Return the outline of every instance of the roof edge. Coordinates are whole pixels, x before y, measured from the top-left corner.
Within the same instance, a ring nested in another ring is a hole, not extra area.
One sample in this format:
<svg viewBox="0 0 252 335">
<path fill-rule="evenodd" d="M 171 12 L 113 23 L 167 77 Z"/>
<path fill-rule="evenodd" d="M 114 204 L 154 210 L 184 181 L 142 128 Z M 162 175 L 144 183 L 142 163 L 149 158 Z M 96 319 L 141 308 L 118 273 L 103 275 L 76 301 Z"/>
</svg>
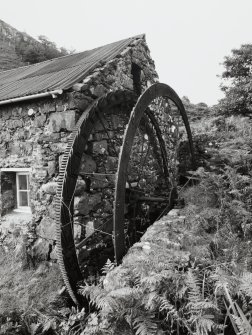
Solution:
<svg viewBox="0 0 252 335">
<path fill-rule="evenodd" d="M 68 90 L 75 84 L 80 82 L 78 81 L 83 79 L 83 75 L 87 76 L 87 73 L 78 73 L 73 75 L 71 79 L 66 83 L 61 80 L 61 82 L 55 83 L 58 85 L 51 85 L 51 87 L 44 87 L 39 90 L 34 90 L 27 93 L 23 91 L 19 96 L 17 94 L 11 97 L 6 96 L 7 99 L 3 100 L 0 100 L 0 106 L 21 101 L 24 101 L 52 95 L 57 94 L 62 94 L 63 90 Z M 75 54 L 76 55 L 84 53 L 88 51 L 92 52 L 93 51 L 101 49 L 114 44 L 119 44 L 120 48 L 118 46 L 117 55 L 123 52 L 125 48 L 129 47 L 133 48 L 136 43 L 141 40 L 144 42 L 146 42 L 145 34 L 140 34 L 115 42 L 109 43 L 99 47 L 93 49 L 80 52 Z M 0 72 L 0 76 L 2 73 L 4 76 L 13 76 L 12 72 L 19 70 L 23 71 L 21 70 L 31 67 L 41 64 L 45 63 L 50 65 L 51 62 L 59 60 L 63 58 L 71 57 L 73 55 L 65 55 L 67 56 L 58 57 L 53 59 L 38 63 L 11 69 L 4 71 Z M 89 72 L 93 70 L 99 64 L 100 60 L 98 59 L 88 70 Z M 109 57 L 115 58 L 115 51 Z"/>
<path fill-rule="evenodd" d="M 46 60 L 45 60 L 41 62 L 31 64 L 18 67 L 2 71 L 0 71 L 0 74 L 10 72 L 19 69 L 25 68 L 38 64 L 46 63 L 47 62 L 49 63 L 57 59 L 62 59 L 70 56 L 73 54 L 68 54 L 70 55 L 66 55 L 59 57 L 54 58 Z M 145 33 L 137 35 L 131 37 L 120 40 L 117 42 L 126 40 L 129 39 L 133 39 L 131 40 L 138 39 L 144 39 L 142 40 L 146 41 L 146 34 Z M 77 55 L 87 51 L 91 51 L 96 49 L 101 48 L 105 46 L 114 43 L 112 42 L 113 43 L 108 43 L 101 46 L 96 47 L 91 49 L 86 50 L 74 53 L 74 55 Z"/>
<path fill-rule="evenodd" d="M 56 98 L 58 94 L 62 94 L 63 92 L 62 88 L 57 90 L 53 90 L 48 92 L 44 92 L 31 95 L 23 96 L 15 98 L 4 100 L 0 101 L 0 107 L 1 105 L 5 105 L 11 103 L 12 103 L 29 100 L 38 98 L 50 96 L 50 94 L 52 98 Z"/>
</svg>

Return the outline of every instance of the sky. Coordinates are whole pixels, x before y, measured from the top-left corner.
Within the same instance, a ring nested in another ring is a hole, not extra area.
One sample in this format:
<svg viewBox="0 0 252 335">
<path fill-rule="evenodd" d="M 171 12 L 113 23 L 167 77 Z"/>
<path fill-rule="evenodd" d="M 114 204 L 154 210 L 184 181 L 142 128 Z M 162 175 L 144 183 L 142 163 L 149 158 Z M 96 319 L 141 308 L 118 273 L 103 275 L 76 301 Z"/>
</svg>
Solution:
<svg viewBox="0 0 252 335">
<path fill-rule="evenodd" d="M 252 21 L 251 17 L 252 9 L 252 0 L 125 0 L 45 0 L 41 1 L 31 0 L 0 0 L 0 19 L 11 25 L 18 30 L 23 31 L 34 37 L 44 35 L 60 47 L 82 51 L 90 49 L 125 38 L 144 33 L 158 72 L 160 81 L 170 85 L 181 97 L 186 96 L 194 103 L 204 102 L 210 105 L 216 104 L 223 95 L 220 89 L 221 78 L 217 77 L 223 72 L 222 62 L 225 56 L 230 55 L 232 49 L 237 48 L 246 43 L 252 43 Z"/>
</svg>

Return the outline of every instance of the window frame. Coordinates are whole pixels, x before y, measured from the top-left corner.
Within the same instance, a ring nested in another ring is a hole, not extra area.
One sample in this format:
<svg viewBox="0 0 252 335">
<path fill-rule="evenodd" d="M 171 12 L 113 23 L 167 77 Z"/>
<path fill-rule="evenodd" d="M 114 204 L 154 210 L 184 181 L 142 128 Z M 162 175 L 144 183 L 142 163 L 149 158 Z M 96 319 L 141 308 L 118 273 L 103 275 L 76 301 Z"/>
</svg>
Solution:
<svg viewBox="0 0 252 335">
<path fill-rule="evenodd" d="M 13 209 L 14 212 L 22 212 L 31 213 L 30 200 L 30 182 L 31 168 L 0 168 L 0 172 L 14 172 L 16 175 L 16 188 L 15 192 L 16 202 L 16 208 Z M 20 193 L 19 187 L 19 183 L 18 176 L 20 175 L 27 175 L 28 177 L 28 181 L 27 186 L 28 186 L 27 190 L 20 190 L 27 192 L 28 196 L 28 206 L 20 206 L 19 203 L 19 191 Z"/>
<path fill-rule="evenodd" d="M 16 188 L 17 210 L 28 211 L 30 210 L 30 191 L 29 184 L 30 186 L 29 179 L 30 174 L 31 173 L 23 171 L 25 172 L 16 172 Z M 27 194 L 28 206 L 24 206 L 20 205 L 20 199 L 19 197 L 21 192 L 26 192 Z M 27 189 L 23 189 L 23 190 L 20 189 L 19 176 L 27 176 L 27 180 L 26 178 L 27 184 Z"/>
</svg>

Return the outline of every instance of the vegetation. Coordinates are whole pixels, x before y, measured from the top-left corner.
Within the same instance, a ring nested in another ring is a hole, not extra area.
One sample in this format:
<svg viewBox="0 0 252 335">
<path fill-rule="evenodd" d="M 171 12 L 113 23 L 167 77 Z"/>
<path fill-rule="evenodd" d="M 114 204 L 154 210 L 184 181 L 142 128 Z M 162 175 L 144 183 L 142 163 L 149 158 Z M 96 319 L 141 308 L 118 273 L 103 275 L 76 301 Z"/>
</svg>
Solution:
<svg viewBox="0 0 252 335">
<path fill-rule="evenodd" d="M 163 249 L 157 247 L 145 258 L 138 257 L 131 261 L 129 256 L 125 257 L 123 266 L 117 266 L 108 260 L 103 269 L 103 275 L 83 283 L 79 292 L 89 300 L 89 309 L 69 308 L 55 293 L 61 284 L 57 276 L 57 268 L 51 263 L 49 272 L 44 264 L 42 272 L 40 268 L 22 270 L 17 264 L 11 253 L 3 259 L 0 265 L 0 287 L 1 291 L 0 318 L 0 334 L 71 334 L 75 335 L 96 334 L 130 334 L 143 335 L 147 334 L 214 335 L 226 334 L 243 335 L 252 335 L 252 254 L 251 246 L 252 232 L 251 212 L 252 208 L 252 122 L 248 116 L 240 115 L 249 113 L 251 108 L 249 83 L 252 57 L 252 47 L 246 44 L 225 59 L 225 71 L 221 77 L 229 80 L 229 86 L 223 87 L 226 96 L 214 110 L 201 103 L 193 107 L 185 97 L 185 103 L 191 110 L 190 118 L 194 141 L 201 164 L 197 171 L 191 171 L 188 183 L 179 189 L 179 196 L 186 203 L 181 212 L 186 221 L 172 226 L 169 237 L 170 242 L 179 240 L 179 248 Z"/>
<path fill-rule="evenodd" d="M 38 37 L 39 43 L 34 40 L 25 38 L 21 33 L 19 37 L 15 41 L 15 50 L 18 55 L 22 58 L 22 61 L 32 64 L 59 57 L 67 55 L 75 51 L 68 51 L 67 49 L 63 48 L 58 49 L 55 43 L 50 41 L 47 37 L 43 36 L 42 35 Z"/>
<path fill-rule="evenodd" d="M 227 117 L 214 115 L 193 122 L 194 140 L 204 148 L 205 156 L 204 165 L 195 172 L 191 172 L 191 184 L 179 190 L 180 197 L 185 200 L 185 206 L 180 213 L 186 218 L 185 223 L 175 225 L 168 238 L 172 241 L 180 240 L 180 250 L 162 249 L 157 248 L 146 258 L 125 258 L 123 267 L 118 267 L 108 261 L 104 268 L 104 275 L 86 283 L 80 288 L 80 293 L 90 300 L 90 310 L 67 308 L 58 303 L 52 303 L 43 308 L 42 306 L 48 298 L 43 301 L 40 292 L 30 309 L 32 298 L 20 308 L 23 300 L 17 300 L 7 294 L 16 296 L 21 286 L 25 290 L 24 280 L 17 276 L 13 285 L 6 285 L 7 278 L 3 284 L 5 288 L 4 296 L 13 303 L 5 317 L 1 330 L 3 334 L 7 330 L 22 329 L 21 334 L 73 334 L 77 335 L 94 334 L 193 334 L 197 335 L 212 334 L 251 334 L 252 312 L 251 304 L 252 298 L 252 264 L 251 237 L 252 233 L 251 210 L 252 203 L 251 180 L 251 146 L 252 126 L 248 117 L 234 116 Z M 43 278 L 42 292 L 50 282 L 55 282 L 47 271 Z M 34 269 L 27 269 L 26 276 L 34 278 L 41 271 Z M 31 279 L 28 288 L 30 292 L 33 284 Z M 13 307 L 18 316 L 12 313 Z M 10 273 L 10 277 L 14 278 L 14 273 Z M 52 291 L 58 291 L 55 286 Z"/>
<path fill-rule="evenodd" d="M 252 134 L 252 128 L 246 117 L 233 117 L 225 118 L 221 117 L 212 117 L 213 131 L 206 121 L 198 122 L 198 127 L 205 136 L 205 148 L 208 152 L 208 160 L 205 168 L 202 167 L 192 174 L 193 180 L 198 180 L 195 184 L 180 190 L 180 196 L 185 199 L 186 205 L 182 212 L 186 219 L 186 224 L 180 228 L 178 224 L 170 233 L 169 239 L 173 241 L 180 236 L 181 247 L 180 251 L 155 249 L 146 259 L 140 258 L 129 261 L 130 256 L 125 259 L 122 267 L 115 267 L 109 261 L 104 269 L 106 276 L 102 277 L 94 284 L 87 283 L 81 289 L 81 294 L 89 298 L 92 306 L 96 309 L 79 319 L 82 329 L 76 325 L 76 334 L 116 334 L 123 329 L 128 334 L 237 334 L 252 334 L 251 322 L 252 318 L 251 300 L 252 271 L 251 236 L 252 232 L 251 211 L 252 198 L 250 169 L 252 161 L 249 152 L 250 138 Z M 249 147 L 249 151 L 239 153 L 239 147 Z M 189 259 L 185 258 L 189 254 Z"/>
<path fill-rule="evenodd" d="M 46 262 L 34 267 L 25 261 L 27 255 L 18 248 L 20 240 L 16 238 L 16 247 L 13 247 L 13 244 L 9 244 L 8 250 L 4 249 L 0 247 L 0 334 L 42 334 L 41 330 L 44 326 L 48 329 L 54 327 L 56 321 L 51 317 L 45 316 L 45 314 L 50 314 L 50 311 L 55 310 L 64 306 L 66 301 L 59 292 L 63 284 L 57 264 Z"/>
<path fill-rule="evenodd" d="M 222 85 L 222 89 L 225 94 L 225 98 L 221 100 L 219 107 L 221 111 L 225 113 L 230 115 L 235 113 L 246 114 L 252 112 L 252 83 L 251 79 L 252 73 L 251 74 L 252 64 L 252 44 L 246 44 L 237 49 L 232 50 L 231 56 L 225 57 L 224 64 L 225 70 L 221 76 L 224 81 Z"/>
<path fill-rule="evenodd" d="M 55 43 L 50 41 L 47 37 L 40 35 L 37 40 L 33 38 L 24 32 L 20 32 L 1 20 L 0 21 L 0 43 L 1 47 L 0 58 L 0 70 L 6 70 L 40 62 L 67 55 L 72 53 L 75 51 L 71 51 L 64 48 L 58 48 Z"/>
</svg>

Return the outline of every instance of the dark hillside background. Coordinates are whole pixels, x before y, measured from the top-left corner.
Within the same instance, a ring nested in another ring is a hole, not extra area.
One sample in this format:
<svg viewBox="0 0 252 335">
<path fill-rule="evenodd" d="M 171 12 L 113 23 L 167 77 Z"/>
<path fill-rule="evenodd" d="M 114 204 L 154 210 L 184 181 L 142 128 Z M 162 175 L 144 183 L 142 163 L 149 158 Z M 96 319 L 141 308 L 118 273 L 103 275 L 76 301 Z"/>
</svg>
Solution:
<svg viewBox="0 0 252 335">
<path fill-rule="evenodd" d="M 18 55 L 15 49 L 15 42 L 17 39 L 22 37 L 28 40 L 28 39 L 33 40 L 33 38 L 28 35 L 25 34 L 20 32 L 12 27 L 1 20 L 0 21 L 0 70 L 6 70 L 22 66 L 27 64 L 22 60 L 22 56 Z M 36 42 L 35 39 L 34 42 Z"/>
<path fill-rule="evenodd" d="M 66 55 L 71 52 L 63 48 L 58 49 L 55 43 L 51 42 L 44 36 L 39 36 L 37 40 L 26 33 L 19 31 L 8 24 L 1 20 L 0 21 L 0 71 L 8 70 L 14 68 L 31 64 Z"/>
</svg>

